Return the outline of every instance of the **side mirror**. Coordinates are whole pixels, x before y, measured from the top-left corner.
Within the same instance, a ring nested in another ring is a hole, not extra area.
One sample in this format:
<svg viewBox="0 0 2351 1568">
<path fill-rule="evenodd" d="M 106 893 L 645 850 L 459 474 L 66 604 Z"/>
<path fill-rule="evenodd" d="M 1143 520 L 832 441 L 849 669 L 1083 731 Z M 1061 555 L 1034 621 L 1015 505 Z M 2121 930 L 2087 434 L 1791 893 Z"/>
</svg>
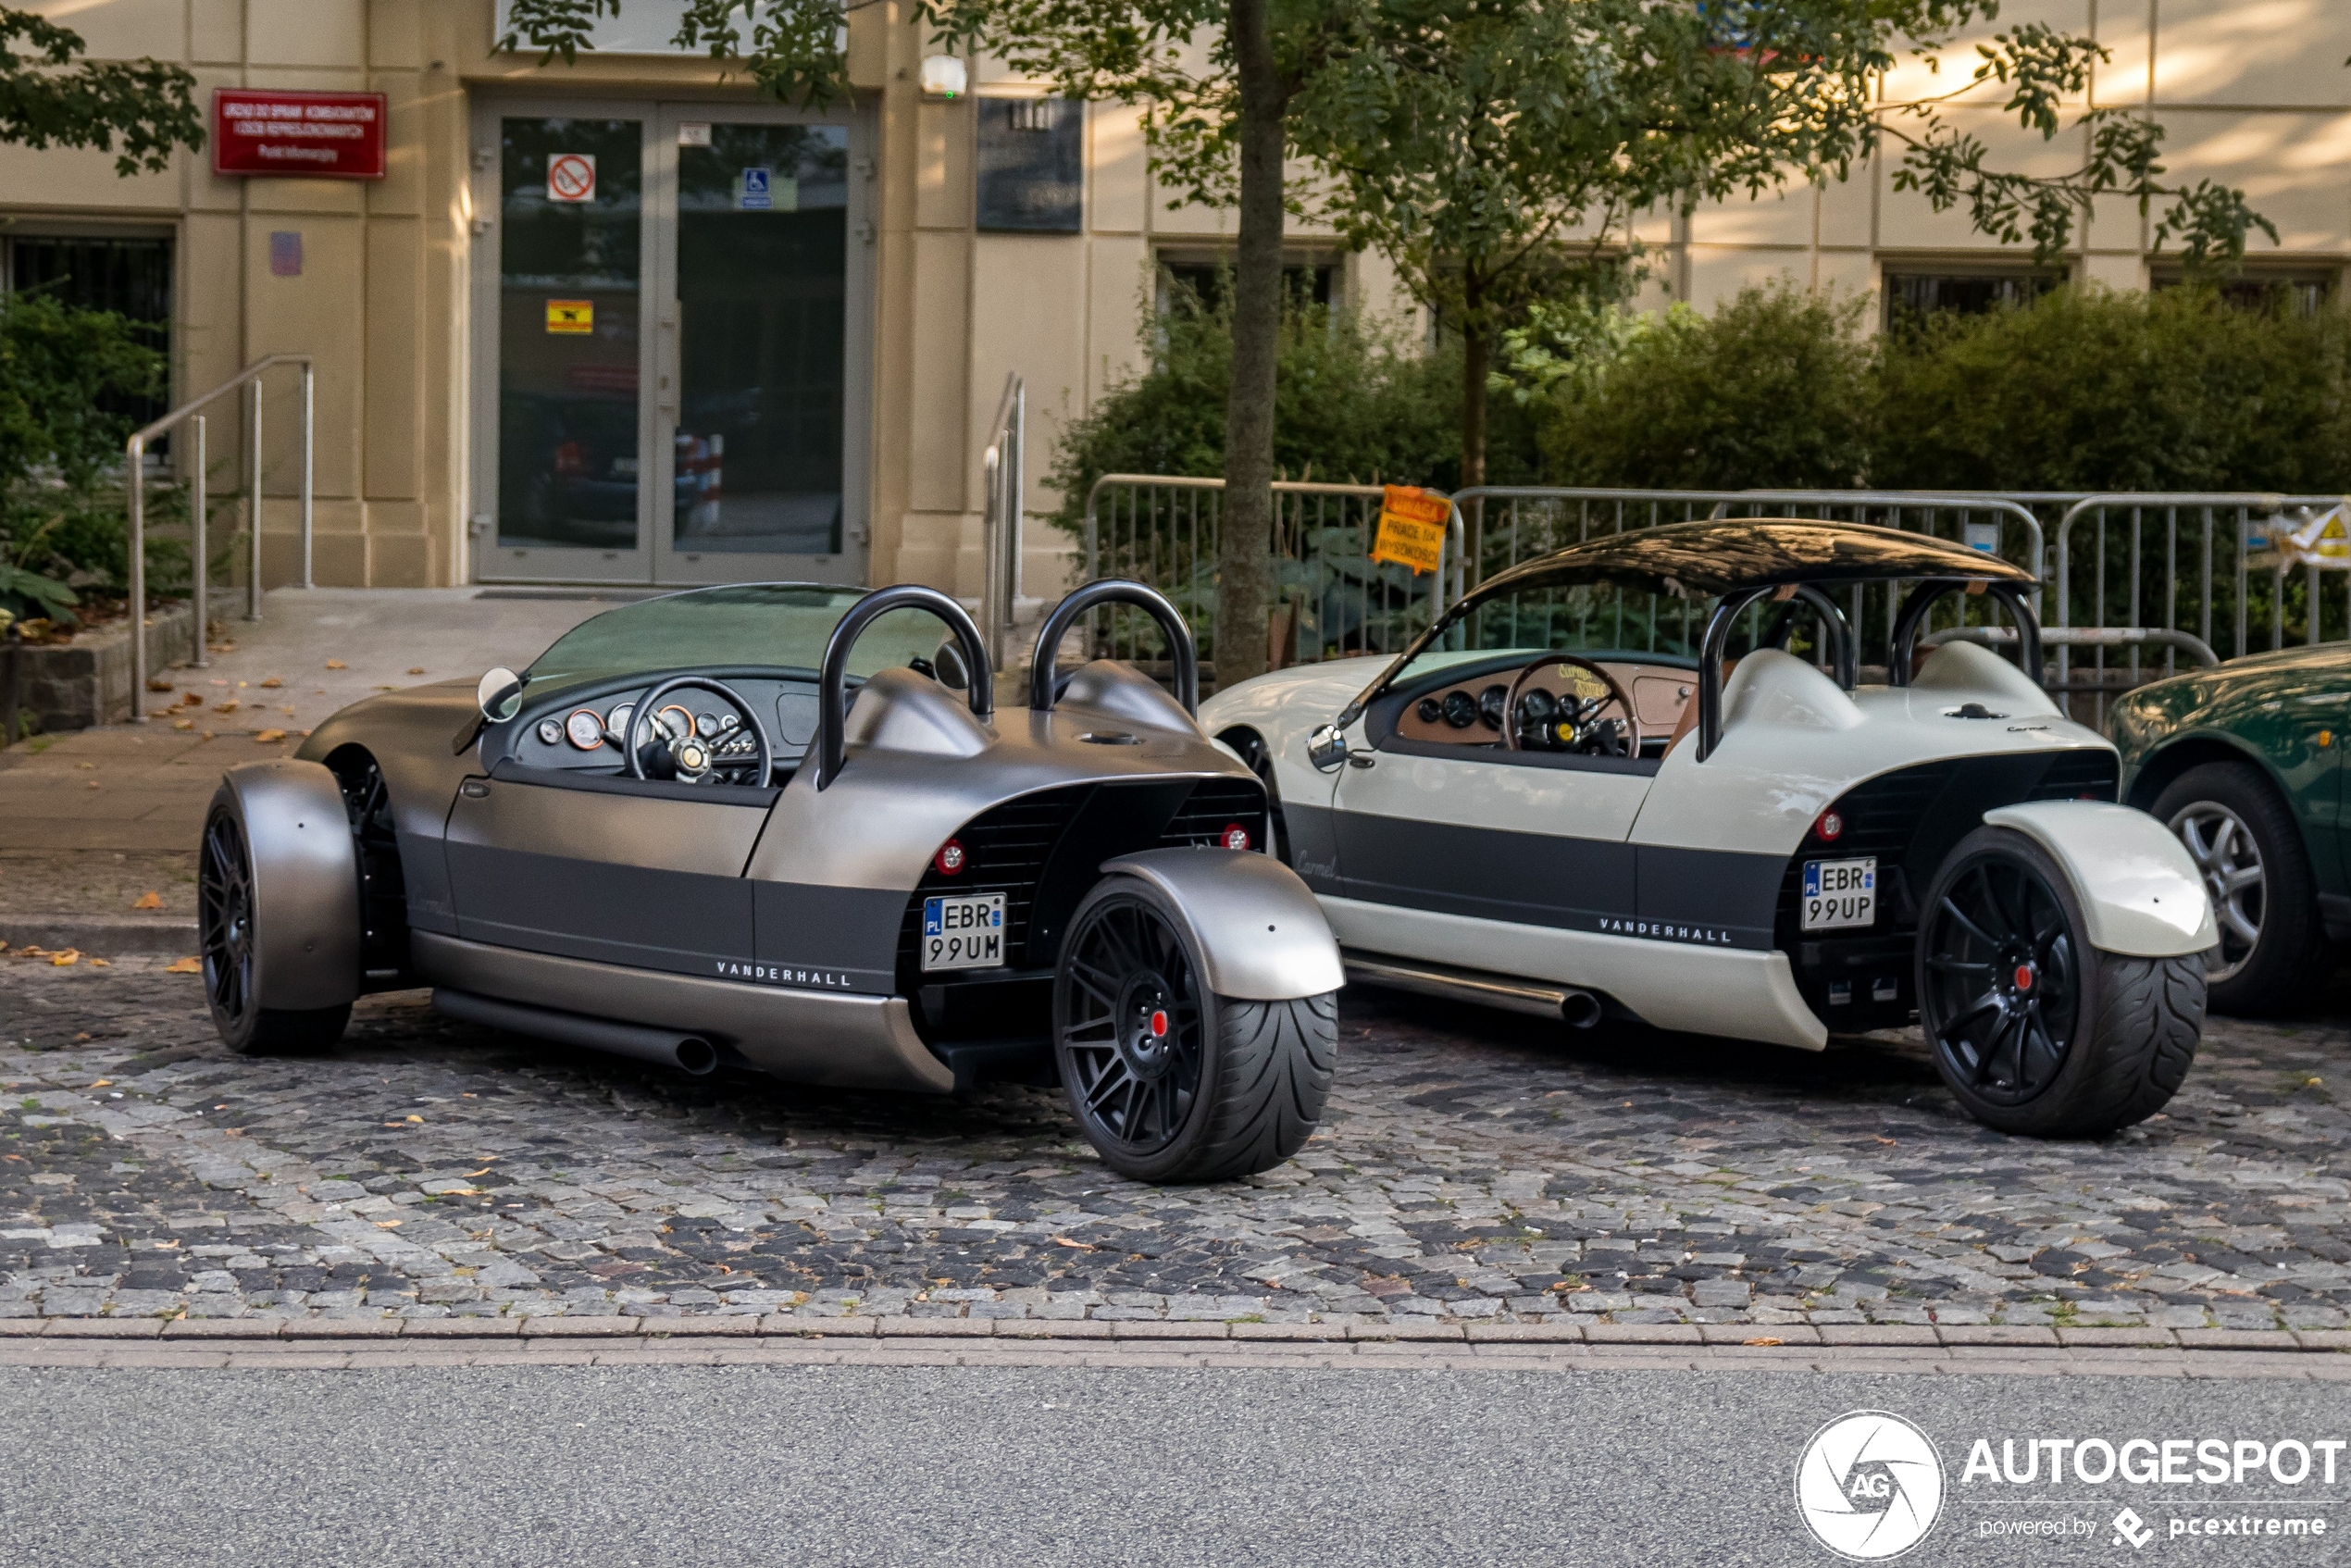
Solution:
<svg viewBox="0 0 2351 1568">
<path fill-rule="evenodd" d="M 1335 725 L 1325 724 L 1312 732 L 1308 740 L 1308 756 L 1311 763 L 1319 772 L 1333 772 L 1343 765 L 1348 755 L 1348 748 L 1344 734 Z"/>
<path fill-rule="evenodd" d="M 522 678 L 508 668 L 499 666 L 491 669 L 481 678 L 477 689 L 478 704 L 485 720 L 496 724 L 511 718 L 520 710 L 523 689 Z"/>
</svg>

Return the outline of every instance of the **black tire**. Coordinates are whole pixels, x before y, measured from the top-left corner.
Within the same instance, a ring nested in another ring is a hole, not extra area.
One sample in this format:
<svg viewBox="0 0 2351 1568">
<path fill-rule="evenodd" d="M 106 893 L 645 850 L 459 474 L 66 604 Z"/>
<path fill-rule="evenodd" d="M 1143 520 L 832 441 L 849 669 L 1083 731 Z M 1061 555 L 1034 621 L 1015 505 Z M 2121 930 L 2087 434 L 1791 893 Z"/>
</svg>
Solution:
<svg viewBox="0 0 2351 1568">
<path fill-rule="evenodd" d="M 1074 1115 L 1108 1166 L 1131 1179 L 1158 1184 L 1219 1181 L 1254 1174 L 1281 1164 L 1302 1147 L 1323 1114 L 1337 1063 L 1337 992 L 1272 1002 L 1230 999 L 1205 990 L 1201 957 L 1165 894 L 1134 877 L 1113 877 L 1097 885 L 1071 919 L 1054 987 L 1054 1053 Z"/>
<path fill-rule="evenodd" d="M 2219 761 L 2189 768 L 2159 794 L 2151 812 L 2179 837 L 2204 876 L 2222 933 L 2219 961 L 2207 975 L 2211 1007 L 2218 1012 L 2251 1017 L 2288 1011 L 2306 997 L 2322 968 L 2323 928 L 2310 858 L 2290 807 L 2257 765 Z"/>
<path fill-rule="evenodd" d="M 317 1051 L 333 1045 L 345 1031 L 352 1009 L 349 1003 L 314 1010 L 269 1010 L 256 1005 L 253 932 L 254 871 L 243 829 L 234 812 L 216 804 L 207 820 L 199 855 L 199 920 L 203 980 L 215 1027 L 230 1050 L 244 1054 Z"/>
<path fill-rule="evenodd" d="M 1983 827 L 1955 845 L 1930 887 L 1919 929 L 1916 983 L 1921 1022 L 1940 1076 L 1973 1118 L 2002 1132 L 2040 1137 L 2097 1137 L 2152 1115 L 2177 1091 L 2194 1060 L 2206 1009 L 2202 958 L 2143 958 L 2108 953 L 2089 946 L 2084 915 L 2064 870 L 2037 843 L 2012 829 Z"/>
</svg>

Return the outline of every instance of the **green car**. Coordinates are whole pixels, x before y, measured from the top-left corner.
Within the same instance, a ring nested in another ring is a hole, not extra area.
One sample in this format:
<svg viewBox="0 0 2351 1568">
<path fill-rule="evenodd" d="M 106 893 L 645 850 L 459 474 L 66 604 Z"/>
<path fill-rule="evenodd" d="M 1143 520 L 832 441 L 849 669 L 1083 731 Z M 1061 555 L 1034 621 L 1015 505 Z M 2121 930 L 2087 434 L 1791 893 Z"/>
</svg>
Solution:
<svg viewBox="0 0 2351 1568">
<path fill-rule="evenodd" d="M 2351 725 L 2351 645 L 2332 644 L 2251 655 L 2137 688 L 2115 704 L 2109 730 L 2123 761 L 2123 801 L 2149 811 L 2171 828 L 2205 875 L 2223 942 L 2208 979 L 2210 1006 L 2237 1015 L 2272 1013 L 2290 1007 L 2325 970 L 2324 942 L 2351 939 L 2351 851 L 2343 835 L 2341 759 Z"/>
</svg>

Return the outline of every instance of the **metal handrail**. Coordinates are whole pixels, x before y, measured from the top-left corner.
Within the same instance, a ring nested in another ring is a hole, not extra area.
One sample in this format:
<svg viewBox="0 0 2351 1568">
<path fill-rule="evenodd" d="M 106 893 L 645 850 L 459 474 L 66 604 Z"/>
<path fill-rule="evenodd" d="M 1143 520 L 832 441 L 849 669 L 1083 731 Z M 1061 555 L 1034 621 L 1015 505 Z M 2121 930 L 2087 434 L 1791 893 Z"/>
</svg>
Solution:
<svg viewBox="0 0 2351 1568">
<path fill-rule="evenodd" d="M 1168 489 L 1187 489 L 1221 492 L 1226 487 L 1224 478 L 1109 473 L 1099 476 L 1088 492 L 1085 515 L 1088 579 L 1100 576 L 1097 542 L 1097 502 L 1103 489 L 1113 485 L 1146 485 Z M 1447 568 L 1449 565 L 1458 589 L 1463 566 L 1464 529 L 1458 496 L 1448 496 L 1447 559 L 1433 575 L 1431 617 L 1441 616 L 1447 604 Z M 1367 498 L 1384 497 L 1386 486 L 1301 480 L 1274 480 L 1269 487 L 1277 494 L 1348 495 Z"/>
<path fill-rule="evenodd" d="M 2129 646 L 2170 647 L 2188 653 L 2202 667 L 2216 667 L 2220 662 L 2216 653 L 2206 641 L 2191 633 L 2170 628 L 2136 627 L 2112 628 L 2050 627 L 2042 628 L 2040 640 L 2048 648 Z M 2017 633 L 2012 628 L 1998 627 L 1959 627 L 1931 633 L 1920 641 L 1922 647 L 1935 647 L 1950 641 L 1964 641 L 1989 648 L 2005 648 L 2017 642 Z"/>
<path fill-rule="evenodd" d="M 302 370 L 303 431 L 301 530 L 304 588 L 312 587 L 315 454 L 315 366 L 308 354 L 272 354 L 250 364 L 230 379 L 141 428 L 128 438 L 126 479 L 132 661 L 130 722 L 143 722 L 149 667 L 146 630 L 144 462 L 146 443 L 185 419 L 193 419 L 194 445 L 192 483 L 192 601 L 195 666 L 208 668 L 205 423 L 198 411 L 223 395 L 249 384 L 251 471 L 249 475 L 250 513 L 249 621 L 261 619 L 261 404 L 259 376 L 280 364 L 298 364 Z"/>
<path fill-rule="evenodd" d="M 1005 668 L 1005 634 L 1015 616 L 1021 583 L 1021 542 L 1025 477 L 1025 380 L 1017 372 L 1008 374 L 993 422 L 991 439 L 983 454 L 983 581 L 981 614 L 989 656 L 996 670 Z"/>
</svg>

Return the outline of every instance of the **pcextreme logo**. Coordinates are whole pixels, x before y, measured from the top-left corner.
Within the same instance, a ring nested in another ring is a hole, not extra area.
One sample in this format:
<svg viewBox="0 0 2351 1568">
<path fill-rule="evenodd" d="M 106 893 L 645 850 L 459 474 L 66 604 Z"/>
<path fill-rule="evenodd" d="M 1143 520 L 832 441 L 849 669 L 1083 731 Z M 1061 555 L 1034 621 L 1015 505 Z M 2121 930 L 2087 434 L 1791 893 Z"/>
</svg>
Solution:
<svg viewBox="0 0 2351 1568">
<path fill-rule="evenodd" d="M 1850 1561 L 1873 1562 L 1898 1557 L 1918 1544 L 1934 1524 L 1944 1502 L 1945 1476 L 1938 1451 L 1921 1429 L 1897 1414 L 1863 1410 L 1839 1416 L 1820 1428 L 1803 1449 L 1795 1475 L 1795 1501 L 1809 1529 L 1823 1547 Z"/>
</svg>

